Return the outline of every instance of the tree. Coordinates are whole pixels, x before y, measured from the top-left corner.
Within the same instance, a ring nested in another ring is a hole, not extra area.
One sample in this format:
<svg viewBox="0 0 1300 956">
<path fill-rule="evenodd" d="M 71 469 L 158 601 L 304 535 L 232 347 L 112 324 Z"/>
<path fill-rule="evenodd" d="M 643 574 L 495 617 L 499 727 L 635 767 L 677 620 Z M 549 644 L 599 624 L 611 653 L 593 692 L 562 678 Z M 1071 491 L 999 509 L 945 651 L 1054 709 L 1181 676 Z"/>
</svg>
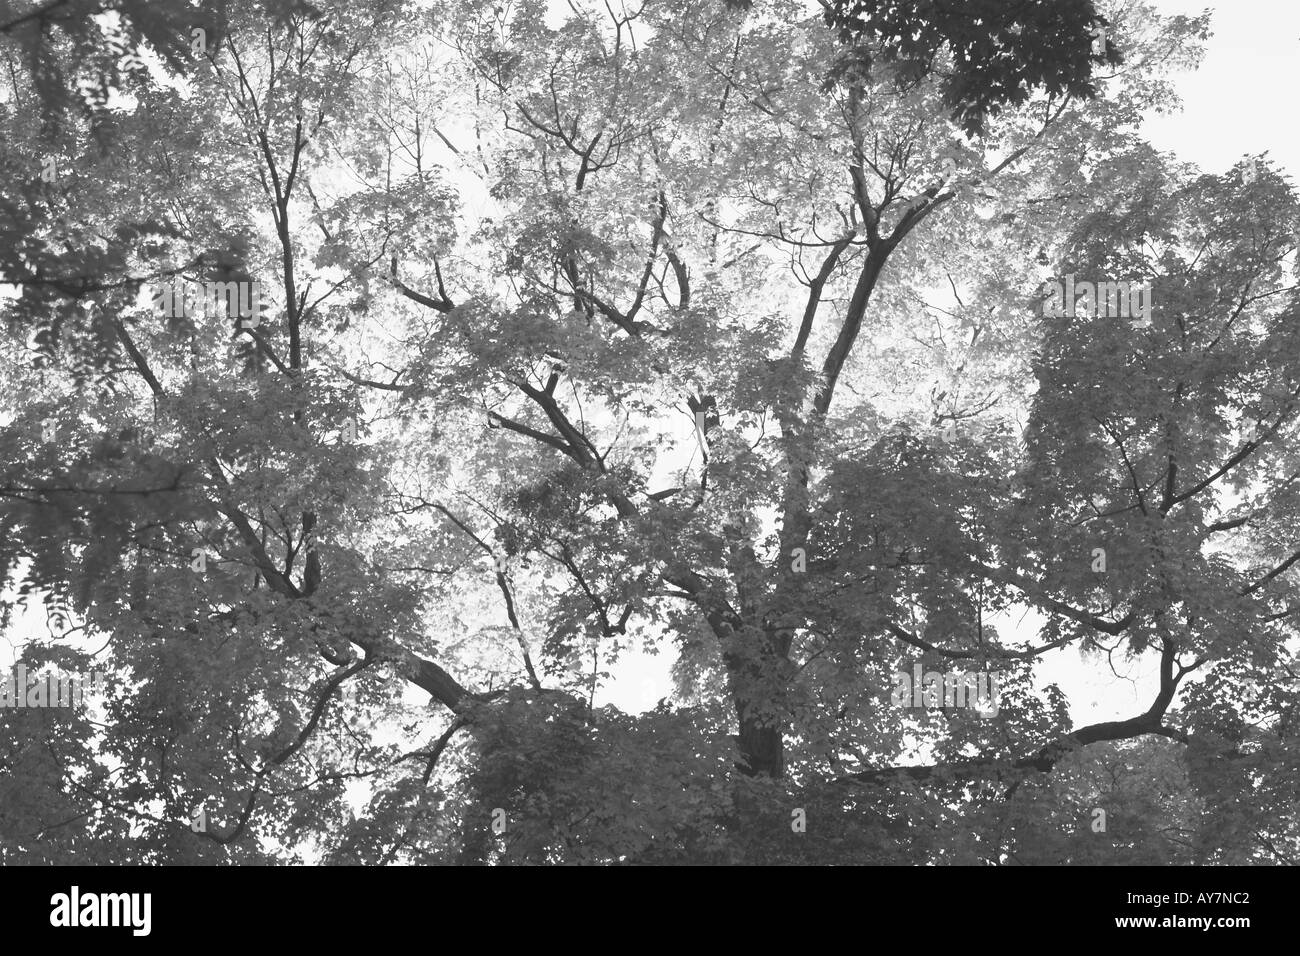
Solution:
<svg viewBox="0 0 1300 956">
<path fill-rule="evenodd" d="M 1110 21 L 1099 15 L 1092 0 L 1022 2 L 1018 0 L 980 0 L 974 3 L 945 0 L 903 5 L 877 0 L 844 0 L 826 5 L 825 17 L 849 46 L 835 73 L 857 71 L 869 74 L 876 58 L 884 62 L 902 87 L 939 75 L 941 95 L 954 120 L 972 135 L 983 131 L 987 119 L 1008 105 L 1022 105 L 1039 89 L 1053 96 L 1091 99 L 1098 93 L 1093 74 L 1095 66 L 1118 66 L 1124 62 L 1119 45 L 1106 39 Z M 1078 41 L 1085 34 L 1093 39 L 1089 45 Z"/>
<path fill-rule="evenodd" d="M 1295 601 L 1291 432 L 1300 400 L 1289 264 L 1297 233 L 1296 197 L 1273 169 L 1210 177 L 1157 154 L 1134 134 L 1142 109 L 1171 102 L 1165 72 L 1195 62 L 1204 21 L 1107 10 L 1109 53 L 1093 55 L 1092 7 L 1072 4 L 1060 28 L 1012 45 L 1007 71 L 972 89 L 995 35 L 935 8 L 899 46 L 895 14 L 862 4 L 844 30 L 786 0 L 732 10 L 711 0 L 580 7 L 554 20 L 542 6 L 447 2 L 427 11 L 392 2 L 320 4 L 272 21 L 257 5 L 229 5 L 228 28 L 178 85 L 128 74 L 111 151 L 84 151 L 89 121 L 66 118 L 62 141 L 34 124 L 36 80 L 15 69 L 4 108 L 5 216 L 8 338 L 3 521 L 11 596 L 65 618 L 57 639 L 28 641 L 24 659 L 74 666 L 102 644 L 111 678 L 104 727 L 17 710 L 8 763 L 28 759 L 24 740 L 48 745 L 0 823 L 24 859 L 197 860 L 708 862 L 1278 861 L 1296 855 L 1293 698 L 1282 692 Z M 1066 647 L 1096 668 L 1125 657 L 1154 665 L 1149 707 L 1136 717 L 1073 728 L 1062 692 L 1036 693 L 1034 665 Z M 997 672 L 1000 712 L 895 707 L 892 680 L 915 665 Z M 1150 285 L 1150 326 L 1097 315 L 1044 315 L 1042 281 L 1075 274 Z M 674 699 L 640 715 L 593 703 L 601 683 L 637 645 L 676 656 Z M 164 315 L 149 300 L 179 279 L 207 286 L 259 282 L 269 301 L 257 322 L 220 310 Z M 1031 608 L 1043 621 L 1031 635 L 1006 623 Z"/>
</svg>

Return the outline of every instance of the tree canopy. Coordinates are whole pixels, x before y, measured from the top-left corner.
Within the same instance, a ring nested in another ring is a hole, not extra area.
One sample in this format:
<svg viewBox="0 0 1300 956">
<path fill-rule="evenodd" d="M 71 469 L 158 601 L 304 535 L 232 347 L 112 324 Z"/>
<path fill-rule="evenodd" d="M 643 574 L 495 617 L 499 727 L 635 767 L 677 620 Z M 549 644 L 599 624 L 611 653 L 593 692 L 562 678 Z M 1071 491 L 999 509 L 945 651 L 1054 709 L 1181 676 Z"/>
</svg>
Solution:
<svg viewBox="0 0 1300 956">
<path fill-rule="evenodd" d="M 1135 4 L 987 2 L 808 6 L 791 0 L 537 3 L 470 0 L 91 4 L 56 0 L 1 8 L 0 349 L 0 606 L 25 668 L 104 673 L 104 695 L 87 708 L 0 707 L 0 859 L 6 862 L 647 863 L 1282 863 L 1300 855 L 1296 786 L 1300 341 L 1295 259 L 1300 209 L 1291 183 L 1263 158 L 1215 176 L 1153 149 L 1140 134 L 1143 113 L 1175 106 L 1170 76 L 1195 65 L 1209 25 Z M 1151 322 L 1044 309 L 1043 283 L 1063 278 L 1141 284 L 1153 304 Z M 994 673 L 1000 689 L 997 711 L 896 704 L 895 677 L 915 671 Z M 1141 704 L 1121 719 L 1076 723 L 1081 702 L 1041 675 L 1048 660 L 1102 680 L 1128 668 Z M 616 707 L 605 691 L 638 651 L 671 659 L 674 686 L 654 708 Z M 158 307 L 164 288 L 255 284 L 261 313 Z"/>
</svg>

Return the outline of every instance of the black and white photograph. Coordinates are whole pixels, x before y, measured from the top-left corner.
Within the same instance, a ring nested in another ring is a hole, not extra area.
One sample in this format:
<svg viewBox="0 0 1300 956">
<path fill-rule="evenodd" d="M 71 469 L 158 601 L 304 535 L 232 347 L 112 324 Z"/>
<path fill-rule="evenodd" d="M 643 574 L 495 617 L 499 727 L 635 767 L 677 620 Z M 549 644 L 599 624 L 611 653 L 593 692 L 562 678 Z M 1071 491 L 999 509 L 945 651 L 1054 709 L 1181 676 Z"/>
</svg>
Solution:
<svg viewBox="0 0 1300 956">
<path fill-rule="evenodd" d="M 245 868 L 645 867 L 986 868 L 996 874 L 1029 866 L 1094 870 L 1110 892 L 1092 916 L 1113 937 L 1161 926 L 1230 935 L 1252 926 L 1252 906 L 1233 874 L 1300 864 L 1300 142 L 1293 97 L 1300 64 L 1300 5 L 1272 0 L 9 0 L 0 3 L 0 868 L 53 882 L 30 923 L 147 937 L 160 899 L 115 891 L 113 873 Z"/>
</svg>

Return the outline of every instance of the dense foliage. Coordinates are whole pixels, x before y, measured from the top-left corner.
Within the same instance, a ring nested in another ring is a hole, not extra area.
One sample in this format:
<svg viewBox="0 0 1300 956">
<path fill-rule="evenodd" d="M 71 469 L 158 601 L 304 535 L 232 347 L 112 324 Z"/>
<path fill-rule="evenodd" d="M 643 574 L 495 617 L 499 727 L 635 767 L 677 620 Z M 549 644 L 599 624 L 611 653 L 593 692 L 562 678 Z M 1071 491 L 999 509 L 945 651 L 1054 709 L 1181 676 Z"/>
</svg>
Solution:
<svg viewBox="0 0 1300 956">
<path fill-rule="evenodd" d="M 106 694 L 90 708 L 0 708 L 0 858 L 7 862 L 675 862 L 1054 863 L 1293 862 L 1297 856 L 1296 565 L 1300 328 L 1295 286 L 1297 196 L 1263 160 L 1212 176 L 1155 151 L 1138 135 L 1143 112 L 1174 106 L 1169 73 L 1195 65 L 1206 22 L 1088 3 L 870 3 L 813 9 L 792 1 L 649 0 L 642 4 L 368 0 L 297 5 L 70 2 L 0 13 L 1 282 L 0 549 L 5 620 L 25 667 L 106 672 Z M 1065 274 L 1149 284 L 1153 321 L 1043 314 L 1041 284 Z M 996 671 L 999 712 L 895 706 L 894 676 L 915 668 Z M 213 309 L 170 315 L 152 300 L 175 281 L 261 284 L 268 306 L 255 324 Z M 1134 715 L 1085 724 L 1048 664 L 1105 682 L 1116 668 L 1134 678 Z M 655 707 L 619 709 L 603 691 L 635 650 L 671 658 L 675 685 Z M 51 95 L 77 74 L 85 95 Z"/>
</svg>

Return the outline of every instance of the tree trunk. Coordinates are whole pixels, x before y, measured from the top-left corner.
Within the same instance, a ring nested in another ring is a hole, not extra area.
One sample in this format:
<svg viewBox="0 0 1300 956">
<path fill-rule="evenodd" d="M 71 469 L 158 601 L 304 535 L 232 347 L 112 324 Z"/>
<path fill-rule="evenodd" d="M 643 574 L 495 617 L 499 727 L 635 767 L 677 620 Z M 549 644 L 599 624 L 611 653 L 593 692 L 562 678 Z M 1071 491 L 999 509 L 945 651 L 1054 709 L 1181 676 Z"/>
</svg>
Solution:
<svg viewBox="0 0 1300 956">
<path fill-rule="evenodd" d="M 747 716 L 746 711 L 750 709 L 747 702 L 737 701 L 737 710 L 740 721 L 740 730 L 737 741 L 741 757 L 741 770 L 749 776 L 765 775 L 776 778 L 784 776 L 784 745 L 782 728 L 770 720 L 764 721 Z"/>
<path fill-rule="evenodd" d="M 783 701 L 789 676 L 788 655 L 789 641 L 782 635 L 763 632 L 763 653 L 759 660 L 740 660 L 738 655 L 724 655 L 731 678 L 732 695 L 739 723 L 739 733 L 736 737 L 741 759 L 739 768 L 749 776 L 767 775 L 778 779 L 785 774 L 784 745 L 785 714 Z"/>
</svg>

